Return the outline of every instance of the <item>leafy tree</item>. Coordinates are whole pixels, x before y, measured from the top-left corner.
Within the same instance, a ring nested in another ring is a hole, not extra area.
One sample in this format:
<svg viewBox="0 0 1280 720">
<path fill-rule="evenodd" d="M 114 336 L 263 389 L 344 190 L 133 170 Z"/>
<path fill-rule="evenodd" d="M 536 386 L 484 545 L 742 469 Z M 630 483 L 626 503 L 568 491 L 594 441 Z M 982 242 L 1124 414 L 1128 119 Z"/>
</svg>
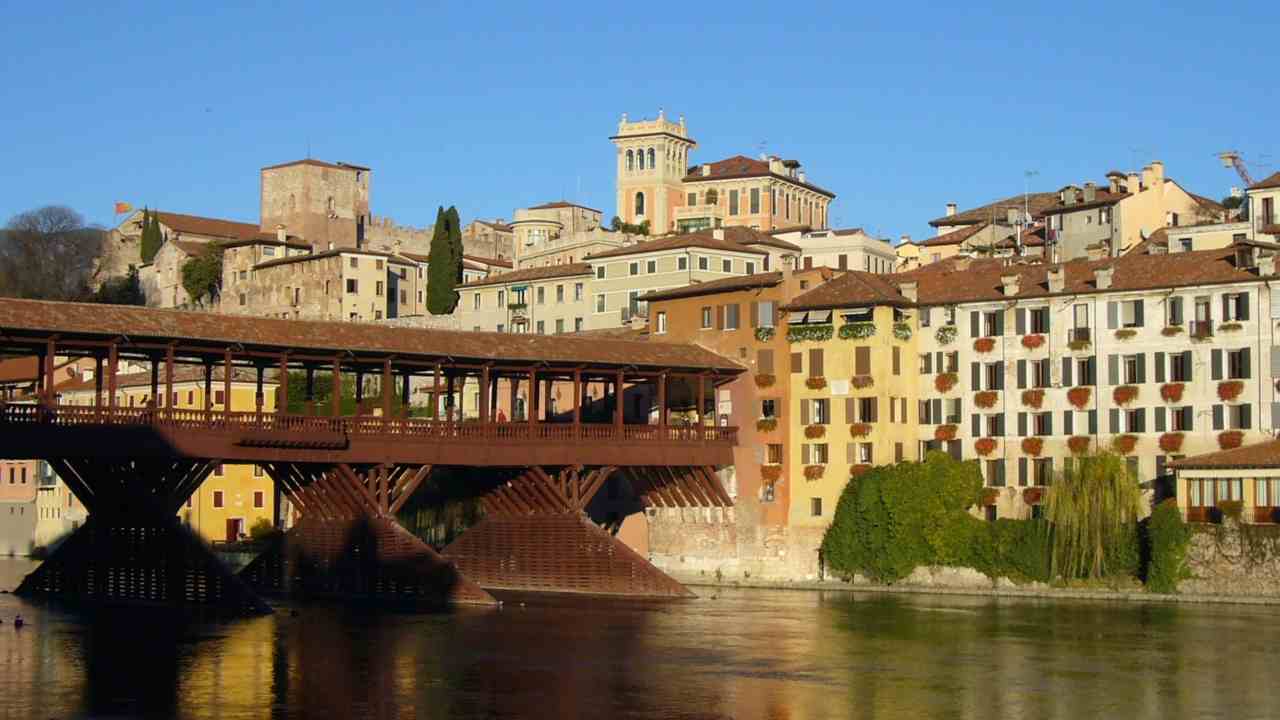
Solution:
<svg viewBox="0 0 1280 720">
<path fill-rule="evenodd" d="M 306 373 L 302 371 L 291 371 L 288 375 L 288 396 L 287 413 L 297 415 L 307 415 L 306 386 Z M 328 372 L 315 372 L 313 388 L 313 402 L 319 415 L 328 415 L 331 409 L 332 387 L 332 374 Z M 382 409 L 381 374 L 371 374 L 364 377 L 364 388 L 363 399 L 369 411 Z M 340 415 L 355 415 L 357 411 L 354 374 L 343 373 L 340 403 Z M 399 416 L 403 407 L 398 388 L 398 380 L 393 380 L 391 400 L 392 416 Z M 411 416 L 431 415 L 432 408 L 410 408 Z"/>
<path fill-rule="evenodd" d="M 435 315 L 449 315 L 456 308 L 459 298 L 456 288 L 461 278 L 462 264 L 460 230 L 457 226 L 457 209 L 451 208 L 447 213 L 441 206 L 438 211 L 430 248 L 428 272 L 427 301 L 428 311 Z"/>
<path fill-rule="evenodd" d="M 1146 583 L 1149 590 L 1160 593 L 1172 593 L 1177 591 L 1178 582 L 1190 576 L 1190 572 L 1187 566 L 1187 554 L 1191 536 L 1191 529 L 1184 521 L 1175 499 L 1169 498 L 1157 505 L 1147 523 L 1150 561 L 1146 573 Z"/>
<path fill-rule="evenodd" d="M 93 297 L 94 302 L 106 304 L 129 305 L 141 306 L 146 304 L 145 296 L 140 285 L 139 274 L 136 266 L 130 266 L 127 276 L 110 278 L 103 282 Z"/>
<path fill-rule="evenodd" d="M 621 232 L 629 234 L 649 235 L 651 227 L 649 220 L 645 220 L 639 224 L 624 223 L 618 216 L 614 216 L 611 221 L 610 228 L 613 232 Z"/>
<path fill-rule="evenodd" d="M 1229 210 L 1233 210 L 1240 207 L 1243 203 L 1244 197 L 1231 195 L 1223 198 L 1221 202 L 1222 205 Z"/>
<path fill-rule="evenodd" d="M 140 246 L 141 260 L 143 264 L 151 263 L 163 243 L 163 238 L 157 216 L 144 208 Z"/>
<path fill-rule="evenodd" d="M 1123 457 L 1108 451 L 1096 455 L 1078 458 L 1072 472 L 1065 473 L 1049 487 L 1044 504 L 1046 520 L 1052 525 L 1051 569 L 1054 575 L 1069 578 L 1098 578 L 1124 570 L 1136 570 L 1138 563 L 1136 524 L 1141 507 L 1141 492 L 1136 479 L 1129 473 Z"/>
<path fill-rule="evenodd" d="M 0 295 L 21 298 L 72 301 L 84 300 L 90 298 L 89 281 L 105 245 L 105 234 L 99 229 L 87 227 L 79 214 L 65 206 L 47 206 L 15 215 L 0 233 Z"/>
<path fill-rule="evenodd" d="M 197 302 L 207 296 L 211 298 L 218 294 L 222 278 L 224 249 L 210 242 L 199 255 L 187 259 L 181 267 L 182 283 L 191 302 Z"/>
</svg>

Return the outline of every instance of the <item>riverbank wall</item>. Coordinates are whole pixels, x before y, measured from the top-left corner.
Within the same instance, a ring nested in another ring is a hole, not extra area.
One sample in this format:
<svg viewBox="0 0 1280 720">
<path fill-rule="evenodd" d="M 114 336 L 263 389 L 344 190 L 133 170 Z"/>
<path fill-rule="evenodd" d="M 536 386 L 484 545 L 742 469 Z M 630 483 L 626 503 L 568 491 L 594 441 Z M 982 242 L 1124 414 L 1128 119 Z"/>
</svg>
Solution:
<svg viewBox="0 0 1280 720">
<path fill-rule="evenodd" d="M 817 581 L 823 577 L 818 552 L 825 529 L 761 524 L 741 508 L 675 508 L 650 511 L 648 519 L 648 557 L 655 566 L 671 575 L 706 575 L 745 580 L 754 579 L 776 581 Z"/>
</svg>

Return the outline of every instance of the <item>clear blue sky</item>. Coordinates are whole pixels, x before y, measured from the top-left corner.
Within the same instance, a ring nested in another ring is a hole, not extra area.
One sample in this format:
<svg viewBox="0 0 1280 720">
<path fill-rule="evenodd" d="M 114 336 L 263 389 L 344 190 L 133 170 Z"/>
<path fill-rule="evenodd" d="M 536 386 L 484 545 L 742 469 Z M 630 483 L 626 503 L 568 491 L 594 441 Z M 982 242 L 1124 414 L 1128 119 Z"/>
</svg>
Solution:
<svg viewBox="0 0 1280 720">
<path fill-rule="evenodd" d="M 967 207 L 1023 190 L 1023 170 L 1039 170 L 1034 186 L 1051 189 L 1162 158 L 1168 174 L 1194 191 L 1219 198 L 1240 182 L 1213 157 L 1220 150 L 1239 149 L 1260 176 L 1280 169 L 1280 15 L 1273 1 L 1189 4 L 1126 2 L 944 7 L 906 3 L 675 4 L 663 14 L 596 2 L 519 4 L 239 3 L 204 3 L 192 11 L 176 3 L 14 3 L 5 10 L 4 61 L 0 70 L 0 219 L 42 204 L 68 204 L 96 223 L 110 224 L 115 199 L 180 212 L 257 221 L 259 167 L 306 156 L 372 166 L 374 211 L 406 223 L 428 225 L 438 204 L 456 204 L 464 218 L 510 217 L 513 208 L 564 197 L 614 214 L 613 148 L 607 139 L 620 116 L 686 115 L 700 162 L 766 150 L 803 161 L 811 180 L 839 194 L 831 219 L 892 237 L 925 234 L 948 200 Z"/>
</svg>

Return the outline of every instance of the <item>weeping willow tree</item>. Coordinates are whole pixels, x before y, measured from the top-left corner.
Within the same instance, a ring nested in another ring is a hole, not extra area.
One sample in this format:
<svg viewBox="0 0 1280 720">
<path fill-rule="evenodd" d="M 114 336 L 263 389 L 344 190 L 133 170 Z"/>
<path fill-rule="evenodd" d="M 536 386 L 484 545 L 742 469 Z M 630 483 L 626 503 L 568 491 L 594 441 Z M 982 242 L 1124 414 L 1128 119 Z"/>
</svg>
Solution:
<svg viewBox="0 0 1280 720">
<path fill-rule="evenodd" d="M 1119 569 L 1108 565 L 1114 563 L 1115 549 L 1131 544 L 1142 502 L 1142 495 L 1136 478 L 1131 475 L 1122 456 L 1107 451 L 1077 459 L 1072 470 L 1065 473 L 1048 488 L 1044 504 L 1046 518 L 1052 525 L 1051 560 L 1051 575 L 1067 578 L 1100 578 Z"/>
</svg>

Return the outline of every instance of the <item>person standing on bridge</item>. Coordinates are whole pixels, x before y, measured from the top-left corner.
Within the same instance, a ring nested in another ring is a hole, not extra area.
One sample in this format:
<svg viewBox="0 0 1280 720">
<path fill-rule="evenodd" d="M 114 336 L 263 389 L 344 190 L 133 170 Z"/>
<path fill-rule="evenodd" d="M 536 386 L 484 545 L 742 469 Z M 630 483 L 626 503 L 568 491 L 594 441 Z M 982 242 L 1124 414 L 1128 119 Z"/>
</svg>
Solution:
<svg viewBox="0 0 1280 720">
<path fill-rule="evenodd" d="M 497 412 L 496 418 L 496 422 L 501 423 L 507 423 L 507 418 L 502 408 L 499 408 Z"/>
</svg>

